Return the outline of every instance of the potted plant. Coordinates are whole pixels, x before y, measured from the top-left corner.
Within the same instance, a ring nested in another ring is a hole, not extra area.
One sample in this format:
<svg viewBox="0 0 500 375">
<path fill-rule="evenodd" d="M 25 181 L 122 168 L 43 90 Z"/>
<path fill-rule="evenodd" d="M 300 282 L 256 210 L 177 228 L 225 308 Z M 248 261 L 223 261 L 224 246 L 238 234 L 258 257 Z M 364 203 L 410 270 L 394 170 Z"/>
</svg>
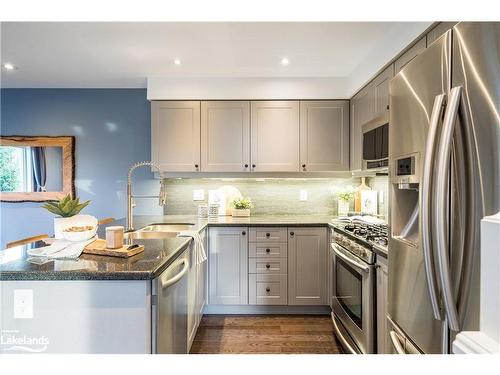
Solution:
<svg viewBox="0 0 500 375">
<path fill-rule="evenodd" d="M 79 198 L 72 199 L 71 195 L 69 194 L 58 201 L 54 202 L 49 202 L 45 203 L 42 207 L 46 209 L 50 212 L 59 216 L 54 218 L 54 235 L 56 239 L 63 238 L 63 230 L 67 227 L 71 225 L 75 220 L 76 215 L 78 215 L 82 209 L 89 205 L 90 200 L 80 203 Z"/>
<path fill-rule="evenodd" d="M 233 207 L 232 212 L 232 216 L 235 217 L 249 217 L 250 215 L 250 210 L 253 206 L 250 198 L 246 197 L 248 198 L 237 198 L 232 201 L 232 205 Z"/>
<path fill-rule="evenodd" d="M 337 194 L 338 204 L 338 216 L 347 216 L 348 213 L 350 208 L 350 202 L 353 200 L 354 196 L 354 192 L 349 190 L 347 191 L 340 192 Z"/>
</svg>

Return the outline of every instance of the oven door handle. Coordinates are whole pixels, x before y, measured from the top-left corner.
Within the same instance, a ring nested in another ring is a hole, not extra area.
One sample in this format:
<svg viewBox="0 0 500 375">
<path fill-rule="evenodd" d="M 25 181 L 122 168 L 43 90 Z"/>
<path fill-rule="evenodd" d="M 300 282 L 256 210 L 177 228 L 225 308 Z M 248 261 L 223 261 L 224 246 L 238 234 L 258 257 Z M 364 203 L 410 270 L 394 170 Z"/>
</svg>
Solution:
<svg viewBox="0 0 500 375">
<path fill-rule="evenodd" d="M 343 252 L 339 246 L 332 242 L 331 246 L 335 254 L 341 258 L 345 261 L 359 269 L 366 273 L 368 273 L 370 269 L 368 266 L 356 261 L 352 259 Z"/>
</svg>

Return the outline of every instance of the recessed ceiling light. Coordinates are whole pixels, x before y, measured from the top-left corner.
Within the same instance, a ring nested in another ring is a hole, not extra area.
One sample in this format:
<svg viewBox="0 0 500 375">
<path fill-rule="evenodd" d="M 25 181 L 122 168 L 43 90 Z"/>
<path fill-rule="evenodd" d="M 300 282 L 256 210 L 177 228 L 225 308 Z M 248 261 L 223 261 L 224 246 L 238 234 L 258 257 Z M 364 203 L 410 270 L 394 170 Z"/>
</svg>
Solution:
<svg viewBox="0 0 500 375">
<path fill-rule="evenodd" d="M 285 66 L 289 64 L 289 59 L 285 57 L 281 59 L 281 64 Z"/>
<path fill-rule="evenodd" d="M 17 67 L 10 63 L 5 63 L 1 65 L 3 66 L 2 67 L 6 70 L 16 70 L 17 68 Z"/>
<path fill-rule="evenodd" d="M 174 61 L 173 61 L 175 65 L 181 65 L 181 60 L 179 59 L 174 59 Z"/>
</svg>

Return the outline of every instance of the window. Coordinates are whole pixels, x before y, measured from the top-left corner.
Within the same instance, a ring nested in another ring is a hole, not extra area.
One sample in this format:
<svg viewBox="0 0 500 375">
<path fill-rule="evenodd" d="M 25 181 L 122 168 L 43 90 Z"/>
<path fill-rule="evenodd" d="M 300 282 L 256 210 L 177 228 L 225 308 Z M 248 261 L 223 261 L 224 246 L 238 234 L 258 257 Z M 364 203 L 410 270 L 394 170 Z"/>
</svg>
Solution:
<svg viewBox="0 0 500 375">
<path fill-rule="evenodd" d="M 2 146 L 0 149 L 0 191 L 9 192 L 29 192 L 33 191 L 33 175 L 30 147 L 22 147 Z"/>
</svg>

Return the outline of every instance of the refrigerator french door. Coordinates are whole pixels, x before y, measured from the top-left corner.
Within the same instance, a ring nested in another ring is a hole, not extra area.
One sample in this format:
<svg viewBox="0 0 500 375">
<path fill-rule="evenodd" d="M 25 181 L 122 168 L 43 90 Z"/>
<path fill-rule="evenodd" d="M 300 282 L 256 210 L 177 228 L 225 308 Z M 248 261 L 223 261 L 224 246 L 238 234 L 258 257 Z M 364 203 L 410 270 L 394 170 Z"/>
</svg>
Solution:
<svg viewBox="0 0 500 375">
<path fill-rule="evenodd" d="M 482 217 L 497 212 L 500 208 L 500 64 L 500 23 L 476 23 L 464 22 L 458 24 L 430 46 L 403 69 L 390 83 L 390 126 L 389 135 L 390 215 L 388 315 L 391 341 L 395 352 L 448 353 L 455 334 L 462 330 L 477 330 L 479 323 L 479 225 Z"/>
</svg>

